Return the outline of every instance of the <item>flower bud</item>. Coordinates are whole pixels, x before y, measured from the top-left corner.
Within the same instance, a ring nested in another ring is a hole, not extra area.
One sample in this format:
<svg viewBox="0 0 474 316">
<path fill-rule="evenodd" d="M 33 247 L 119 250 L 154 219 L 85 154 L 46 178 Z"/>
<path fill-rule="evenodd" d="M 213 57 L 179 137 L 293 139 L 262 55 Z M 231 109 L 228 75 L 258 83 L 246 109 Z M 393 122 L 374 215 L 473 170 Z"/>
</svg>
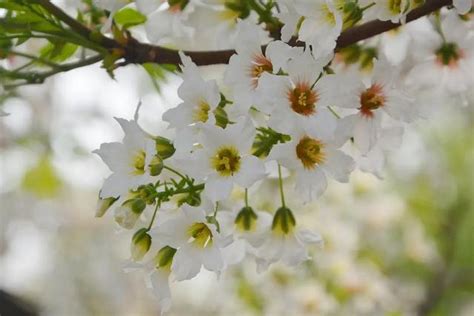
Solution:
<svg viewBox="0 0 474 316">
<path fill-rule="evenodd" d="M 238 213 L 234 222 L 237 227 L 238 228 L 243 231 L 250 231 L 255 229 L 256 227 L 256 221 L 258 217 L 257 215 L 251 207 L 244 207 Z"/>
<path fill-rule="evenodd" d="M 166 159 L 170 157 L 174 154 L 175 150 L 175 149 L 171 141 L 163 137 L 158 136 L 154 138 L 155 140 L 156 146 L 156 150 L 158 154 L 162 159 Z"/>
<path fill-rule="evenodd" d="M 111 197 L 105 198 L 101 198 L 99 197 L 95 216 L 98 217 L 102 217 L 106 212 L 118 199 L 118 198 Z"/>
<path fill-rule="evenodd" d="M 273 220 L 272 225 L 272 229 L 275 233 L 280 234 L 286 235 L 292 231 L 296 224 L 296 222 L 291 210 L 285 207 L 280 207 L 275 214 Z"/>
<path fill-rule="evenodd" d="M 140 261 L 145 255 L 149 250 L 151 245 L 152 239 L 150 235 L 148 233 L 148 229 L 146 228 L 142 228 L 135 233 L 132 239 L 131 247 L 131 251 L 132 259 L 135 261 Z"/>
<path fill-rule="evenodd" d="M 115 212 L 115 216 L 114 217 L 116 222 L 122 227 L 128 229 L 132 229 L 143 211 L 146 207 L 145 201 L 139 198 L 134 198 L 124 202 L 121 207 L 117 208 Z"/>
<path fill-rule="evenodd" d="M 160 156 L 154 156 L 150 162 L 148 166 L 149 170 L 151 176 L 156 176 L 160 175 L 164 167 L 163 160 Z"/>
<path fill-rule="evenodd" d="M 361 20 L 363 15 L 363 11 L 358 5 L 356 1 L 345 1 L 341 9 L 342 14 L 343 18 L 343 30 L 344 30 L 353 26 L 359 21 Z"/>
<path fill-rule="evenodd" d="M 169 246 L 164 246 L 166 247 L 161 248 L 155 256 L 154 258 L 154 262 L 155 266 L 157 269 L 161 268 L 165 268 L 170 269 L 171 267 L 172 261 L 174 256 L 176 252 L 176 249 Z"/>
</svg>

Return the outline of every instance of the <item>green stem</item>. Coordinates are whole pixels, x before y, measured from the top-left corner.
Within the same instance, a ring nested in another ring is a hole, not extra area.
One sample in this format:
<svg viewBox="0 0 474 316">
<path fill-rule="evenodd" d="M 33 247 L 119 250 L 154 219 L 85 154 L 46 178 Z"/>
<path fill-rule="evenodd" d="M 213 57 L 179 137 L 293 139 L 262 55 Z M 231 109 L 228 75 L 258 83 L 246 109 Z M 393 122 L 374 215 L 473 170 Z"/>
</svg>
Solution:
<svg viewBox="0 0 474 316">
<path fill-rule="evenodd" d="M 168 170 L 173 173 L 177 175 L 183 179 L 191 186 L 193 185 L 192 181 L 188 180 L 190 179 L 178 171 L 170 167 L 165 165 L 164 168 L 164 169 Z"/>
<path fill-rule="evenodd" d="M 38 56 L 32 55 L 27 53 L 16 51 L 9 51 L 9 54 L 26 58 L 37 62 L 45 65 L 49 66 L 54 69 L 60 69 L 61 66 L 55 63 Z"/>
<path fill-rule="evenodd" d="M 245 192 L 245 198 L 244 196 L 245 202 L 245 206 L 247 207 L 249 206 L 248 201 L 248 190 L 246 187 Z"/>
<path fill-rule="evenodd" d="M 148 232 L 150 230 L 154 222 L 158 209 L 160 205 L 160 204 L 157 200 L 156 208 L 155 206 L 154 212 L 152 216 L 151 220 L 147 228 Z"/>
<path fill-rule="evenodd" d="M 286 207 L 285 199 L 284 194 L 283 185 L 283 181 L 281 171 L 281 166 L 282 165 L 278 164 L 278 169 L 279 183 L 279 187 L 281 199 L 282 206 L 285 207 Z"/>
<path fill-rule="evenodd" d="M 375 5 L 377 3 L 372 2 L 374 3 L 371 3 L 361 8 L 359 8 L 363 11 L 364 11 Z"/>
</svg>

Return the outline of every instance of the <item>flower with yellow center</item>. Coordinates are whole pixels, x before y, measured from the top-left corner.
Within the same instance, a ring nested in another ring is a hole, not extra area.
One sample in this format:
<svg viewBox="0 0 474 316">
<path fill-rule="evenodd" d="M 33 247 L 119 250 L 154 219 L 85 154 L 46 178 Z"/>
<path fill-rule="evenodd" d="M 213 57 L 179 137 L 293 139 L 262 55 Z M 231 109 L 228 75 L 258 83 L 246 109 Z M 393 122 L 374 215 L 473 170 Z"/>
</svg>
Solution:
<svg viewBox="0 0 474 316">
<path fill-rule="evenodd" d="M 204 123 L 214 124 L 216 120 L 213 114 L 219 104 L 221 98 L 218 86 L 215 81 L 205 81 L 202 77 L 197 66 L 192 61 L 190 58 L 182 53 L 180 53 L 181 59 L 183 64 L 182 71 L 183 82 L 178 90 L 178 96 L 184 101 L 177 106 L 166 111 L 163 115 L 163 120 L 168 122 L 170 128 L 183 128 L 192 125 L 197 128 Z"/>
<path fill-rule="evenodd" d="M 204 125 L 198 137 L 199 148 L 193 151 L 191 158 L 185 156 L 181 161 L 185 172 L 197 180 L 205 182 L 205 186 L 204 195 L 208 198 L 215 202 L 225 199 L 229 196 L 235 184 L 247 189 L 256 182 L 265 177 L 265 169 L 262 161 L 251 154 L 252 146 L 255 136 L 255 128 L 250 120 L 242 120 L 234 124 L 229 124 L 225 129 L 212 125 Z"/>
<path fill-rule="evenodd" d="M 304 19 L 299 28 L 298 33 L 298 39 L 305 42 L 312 47 L 314 56 L 321 57 L 331 53 L 336 45 L 336 41 L 342 30 L 343 22 L 341 13 L 337 10 L 333 1 L 323 0 L 314 0 L 310 1 L 297 1 L 293 2 L 295 13 Z M 298 24 L 291 26 L 297 28 Z"/>
<path fill-rule="evenodd" d="M 316 126 L 302 124 L 293 130 L 291 134 L 291 141 L 282 144 L 278 144 L 273 147 L 268 157 L 268 160 L 274 160 L 287 169 L 294 172 L 296 176 L 296 192 L 300 194 L 304 201 L 308 201 L 315 197 L 319 196 L 325 191 L 327 184 L 327 177 L 330 176 L 340 182 L 348 182 L 349 175 L 354 168 L 354 163 L 351 157 L 338 150 L 338 144 L 334 142 L 334 130 L 332 135 L 328 135 L 324 131 L 326 126 Z"/>
<path fill-rule="evenodd" d="M 202 266 L 208 270 L 218 272 L 224 268 L 224 264 L 221 251 L 231 241 L 223 237 L 217 230 L 215 225 L 207 222 L 206 218 L 206 214 L 211 214 L 215 208 L 209 203 L 205 201 L 198 207 L 192 207 L 185 204 L 179 209 L 175 215 L 164 221 L 151 231 L 152 238 L 153 238 L 176 249 L 171 266 L 171 270 L 176 280 L 180 281 L 192 278 L 198 274 Z"/>
<path fill-rule="evenodd" d="M 322 142 L 316 139 L 306 136 L 304 136 L 299 142 L 296 147 L 296 154 L 298 158 L 302 163 L 305 169 L 312 170 L 318 166 L 319 164 L 323 163 L 325 158 L 323 150 L 324 146 Z"/>
<path fill-rule="evenodd" d="M 131 190 L 135 189 L 141 185 L 145 185 L 152 182 L 155 182 L 152 176 L 150 166 L 153 165 L 152 161 L 156 154 L 155 141 L 140 128 L 135 120 L 130 121 L 122 119 L 117 119 L 125 134 L 121 143 L 115 142 L 102 144 L 99 149 L 93 152 L 97 154 L 103 159 L 113 173 L 105 181 L 101 193 L 102 198 L 125 196 Z"/>
<path fill-rule="evenodd" d="M 218 148 L 214 156 L 210 158 L 212 167 L 217 171 L 219 175 L 224 177 L 228 177 L 233 175 L 239 171 L 241 162 L 241 158 L 238 151 L 235 147 L 231 146 L 223 146 L 225 147 Z"/>
<path fill-rule="evenodd" d="M 411 4 L 411 0 L 382 0 L 380 1 L 375 1 L 374 5 L 367 10 L 368 14 L 374 15 L 379 20 L 385 21 L 389 20 L 394 23 L 402 22 L 403 23 L 406 18 L 406 14 L 411 10 L 410 6 L 416 3 Z"/>
</svg>

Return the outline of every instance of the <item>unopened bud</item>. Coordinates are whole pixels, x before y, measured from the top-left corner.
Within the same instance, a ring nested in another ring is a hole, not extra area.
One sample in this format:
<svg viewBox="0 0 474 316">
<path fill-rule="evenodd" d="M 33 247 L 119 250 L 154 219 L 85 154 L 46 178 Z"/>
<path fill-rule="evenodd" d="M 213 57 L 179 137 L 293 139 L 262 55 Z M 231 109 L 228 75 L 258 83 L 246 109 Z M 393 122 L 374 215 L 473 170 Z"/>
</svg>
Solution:
<svg viewBox="0 0 474 316">
<path fill-rule="evenodd" d="M 275 214 L 273 219 L 272 226 L 272 230 L 276 233 L 286 235 L 292 231 L 296 224 L 296 222 L 291 210 L 285 207 L 280 207 Z"/>
<path fill-rule="evenodd" d="M 115 211 L 115 215 L 114 217 L 116 222 L 122 227 L 128 229 L 132 229 L 143 211 L 146 207 L 145 201 L 139 198 L 134 198 L 127 201 L 123 203 L 121 207 L 117 208 Z"/>
<path fill-rule="evenodd" d="M 106 212 L 118 199 L 118 198 L 111 197 L 105 198 L 101 198 L 99 197 L 95 216 L 98 217 L 102 217 Z"/>
<path fill-rule="evenodd" d="M 137 214 L 141 214 L 146 207 L 146 204 L 144 200 L 139 198 L 138 198 L 127 201 L 126 203 L 128 203 L 127 206 L 129 206 L 132 211 Z"/>
<path fill-rule="evenodd" d="M 151 245 L 152 239 L 150 235 L 148 233 L 148 229 L 146 228 L 142 228 L 135 233 L 132 239 L 131 248 L 131 255 L 133 260 L 136 261 L 140 261 L 146 254 L 149 250 Z"/>
<path fill-rule="evenodd" d="M 156 150 L 158 154 L 162 159 L 166 159 L 170 157 L 174 154 L 175 150 L 175 148 L 171 142 L 171 141 L 163 137 L 159 136 L 158 136 L 154 138 L 155 140 L 156 146 Z"/>
<path fill-rule="evenodd" d="M 235 221 L 235 225 L 240 229 L 244 231 L 250 231 L 255 229 L 256 227 L 256 221 L 258 217 L 257 215 L 251 207 L 243 207 L 239 212 L 236 217 Z"/>
<path fill-rule="evenodd" d="M 164 246 L 166 247 L 161 248 L 155 256 L 154 258 L 154 262 L 155 266 L 157 269 L 162 268 L 170 268 L 172 263 L 173 258 L 176 252 L 176 249 L 169 246 Z"/>
<path fill-rule="evenodd" d="M 160 156 L 154 156 L 148 166 L 149 170 L 151 176 L 156 176 L 160 175 L 164 167 L 163 160 Z"/>
</svg>

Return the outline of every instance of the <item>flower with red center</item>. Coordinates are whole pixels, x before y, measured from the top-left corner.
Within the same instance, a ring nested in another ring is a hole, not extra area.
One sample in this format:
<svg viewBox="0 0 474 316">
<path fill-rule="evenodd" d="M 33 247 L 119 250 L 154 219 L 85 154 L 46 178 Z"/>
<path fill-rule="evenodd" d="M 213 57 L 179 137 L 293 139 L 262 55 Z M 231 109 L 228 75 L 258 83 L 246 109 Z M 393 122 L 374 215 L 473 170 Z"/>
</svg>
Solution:
<svg viewBox="0 0 474 316">
<path fill-rule="evenodd" d="M 407 84 L 413 88 L 427 91 L 433 89 L 427 93 L 434 96 L 429 102 L 443 104 L 443 95 L 451 101 L 453 96 L 462 100 L 469 94 L 474 84 L 474 37 L 469 35 L 470 26 L 469 22 L 462 20 L 454 11 L 450 11 L 441 22 L 441 28 L 443 31 L 443 36 L 434 31 L 428 35 L 426 40 L 414 42 L 417 46 L 413 50 L 419 53 L 415 56 L 417 59 L 407 77 Z"/>
<path fill-rule="evenodd" d="M 383 93 L 382 86 L 378 84 L 374 84 L 368 88 L 360 94 L 360 106 L 359 110 L 362 115 L 368 117 L 373 117 L 373 111 L 383 106 L 386 100 L 386 98 Z"/>
<path fill-rule="evenodd" d="M 236 54 L 231 57 L 229 64 L 224 75 L 224 82 L 231 87 L 234 103 L 228 114 L 231 117 L 246 115 L 251 106 L 258 106 L 260 102 L 257 90 L 261 79 L 264 74 L 270 74 L 279 72 L 281 70 L 286 71 L 287 61 L 301 52 L 302 48 L 291 47 L 285 43 L 278 41 L 272 41 L 263 52 L 262 49 L 263 39 L 260 35 L 262 32 L 261 28 L 247 21 L 241 21 L 238 26 L 239 30 L 236 42 Z"/>
<path fill-rule="evenodd" d="M 294 88 L 288 91 L 288 98 L 292 110 L 297 113 L 305 116 L 309 116 L 315 114 L 316 110 L 316 105 L 318 98 L 317 91 L 311 90 L 310 84 L 303 82 L 298 82 Z"/>
<path fill-rule="evenodd" d="M 288 75 L 277 75 L 263 74 L 257 89 L 260 93 L 260 102 L 257 106 L 260 110 L 270 116 L 268 125 L 276 131 L 287 134 L 296 126 L 300 124 L 304 121 L 308 121 L 315 125 L 321 125 L 323 122 L 335 124 L 325 124 L 329 127 L 328 134 L 336 127 L 334 117 L 329 111 L 327 107 L 333 103 L 331 95 L 337 95 L 329 92 L 338 90 L 336 83 L 329 79 L 332 77 L 329 75 L 320 76 L 322 69 L 326 64 L 329 59 L 315 59 L 308 49 L 302 54 L 294 58 L 288 62 Z"/>
<path fill-rule="evenodd" d="M 412 100 L 399 85 L 397 69 L 384 60 L 376 60 L 374 64 L 372 75 L 368 83 L 364 83 L 355 73 L 344 75 L 337 75 L 334 80 L 345 89 L 338 95 L 333 95 L 334 102 L 333 105 L 339 107 L 352 109 L 353 113 L 339 120 L 337 134 L 339 142 L 343 143 L 351 138 L 353 142 L 363 155 L 367 154 L 377 142 L 380 136 L 382 125 L 382 120 L 387 120 L 389 117 L 397 121 L 409 122 L 415 118 L 417 114 Z"/>
<path fill-rule="evenodd" d="M 249 69 L 250 75 L 252 79 L 252 82 L 255 88 L 258 86 L 258 81 L 261 76 L 264 72 L 267 72 L 272 73 L 273 71 L 273 66 L 270 60 L 262 54 L 256 54 L 253 59 L 252 64 Z"/>
</svg>

